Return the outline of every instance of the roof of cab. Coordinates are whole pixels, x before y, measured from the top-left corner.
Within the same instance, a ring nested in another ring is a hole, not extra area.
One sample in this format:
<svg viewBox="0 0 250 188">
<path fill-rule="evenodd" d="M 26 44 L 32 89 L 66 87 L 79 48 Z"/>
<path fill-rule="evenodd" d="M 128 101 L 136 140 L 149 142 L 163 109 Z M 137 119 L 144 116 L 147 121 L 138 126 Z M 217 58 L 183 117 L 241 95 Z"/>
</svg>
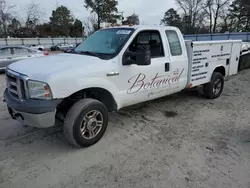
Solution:
<svg viewBox="0 0 250 188">
<path fill-rule="evenodd" d="M 161 28 L 170 29 L 176 29 L 176 27 L 169 26 L 153 25 L 131 25 L 133 26 L 127 25 L 123 25 L 119 26 L 111 26 L 103 29 L 118 28 L 126 28 L 141 29 L 151 29 L 149 30 L 154 29 L 163 29 Z"/>
</svg>

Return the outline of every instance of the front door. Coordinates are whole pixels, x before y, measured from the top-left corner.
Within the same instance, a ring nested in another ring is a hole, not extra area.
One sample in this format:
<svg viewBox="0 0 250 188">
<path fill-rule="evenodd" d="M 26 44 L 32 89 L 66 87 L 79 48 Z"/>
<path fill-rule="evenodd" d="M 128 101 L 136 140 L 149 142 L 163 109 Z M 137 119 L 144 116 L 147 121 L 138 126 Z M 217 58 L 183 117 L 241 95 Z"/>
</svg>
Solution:
<svg viewBox="0 0 250 188">
<path fill-rule="evenodd" d="M 137 103 L 157 98 L 161 95 L 163 96 L 166 94 L 166 90 L 169 85 L 168 83 L 170 78 L 170 63 L 169 56 L 164 49 L 163 41 L 160 35 L 159 30 L 143 30 L 137 33 L 132 41 L 128 46 L 126 50 L 136 52 L 139 46 L 146 44 L 150 46 L 151 58 L 151 64 L 147 66 L 131 65 L 121 66 L 119 73 L 119 78 L 116 79 L 118 90 L 122 92 L 120 94 L 122 103 L 121 106 L 128 106 Z M 121 61 L 123 53 L 120 58 Z"/>
</svg>

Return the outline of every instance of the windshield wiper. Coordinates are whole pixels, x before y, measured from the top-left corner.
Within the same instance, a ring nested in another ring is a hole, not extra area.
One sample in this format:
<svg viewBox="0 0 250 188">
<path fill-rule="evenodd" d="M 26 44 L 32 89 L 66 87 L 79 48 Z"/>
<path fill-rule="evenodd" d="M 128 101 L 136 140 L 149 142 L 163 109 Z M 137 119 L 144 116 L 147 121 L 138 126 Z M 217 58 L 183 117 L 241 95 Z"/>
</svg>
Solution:
<svg viewBox="0 0 250 188">
<path fill-rule="evenodd" d="M 88 51 L 79 51 L 81 52 L 77 52 L 77 53 L 89 55 L 97 57 L 100 57 L 98 53 L 96 53 Z"/>
</svg>

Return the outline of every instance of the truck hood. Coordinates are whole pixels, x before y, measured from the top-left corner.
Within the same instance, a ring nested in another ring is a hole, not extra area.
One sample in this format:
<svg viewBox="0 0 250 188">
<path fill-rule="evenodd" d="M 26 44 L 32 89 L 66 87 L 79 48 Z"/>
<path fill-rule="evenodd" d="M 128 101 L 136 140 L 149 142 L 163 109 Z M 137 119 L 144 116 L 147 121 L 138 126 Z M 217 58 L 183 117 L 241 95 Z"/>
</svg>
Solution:
<svg viewBox="0 0 250 188">
<path fill-rule="evenodd" d="M 99 68 L 106 66 L 102 64 L 106 64 L 107 60 L 102 60 L 96 57 L 84 55 L 72 54 L 60 53 L 62 54 L 53 55 L 23 60 L 14 63 L 9 65 L 8 68 L 12 70 L 23 74 L 28 76 L 32 79 L 44 80 L 44 79 L 49 77 L 53 74 L 58 73 L 69 71 L 71 72 L 75 70 L 76 71 L 85 70 L 84 73 L 87 70 L 94 70 L 101 69 Z"/>
</svg>

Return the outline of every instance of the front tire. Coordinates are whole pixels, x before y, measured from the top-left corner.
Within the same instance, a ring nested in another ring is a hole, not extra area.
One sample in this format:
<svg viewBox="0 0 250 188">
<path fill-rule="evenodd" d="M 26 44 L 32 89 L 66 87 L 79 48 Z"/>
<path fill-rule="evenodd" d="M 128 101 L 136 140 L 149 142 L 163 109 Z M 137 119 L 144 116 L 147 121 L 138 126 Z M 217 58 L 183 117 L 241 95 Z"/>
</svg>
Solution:
<svg viewBox="0 0 250 188">
<path fill-rule="evenodd" d="M 66 138 L 69 143 L 70 144 L 77 147 L 87 147 L 93 145 L 99 141 L 105 133 L 108 123 L 108 111 L 104 104 L 96 100 L 92 99 L 84 99 L 74 104 L 68 112 L 65 119 L 63 129 Z"/>
<path fill-rule="evenodd" d="M 209 99 L 215 99 L 219 97 L 220 97 L 221 93 L 223 92 L 224 86 L 224 78 L 222 74 L 218 72 L 214 72 L 212 76 L 211 82 L 204 85 L 203 88 L 203 92 L 205 97 Z"/>
</svg>

